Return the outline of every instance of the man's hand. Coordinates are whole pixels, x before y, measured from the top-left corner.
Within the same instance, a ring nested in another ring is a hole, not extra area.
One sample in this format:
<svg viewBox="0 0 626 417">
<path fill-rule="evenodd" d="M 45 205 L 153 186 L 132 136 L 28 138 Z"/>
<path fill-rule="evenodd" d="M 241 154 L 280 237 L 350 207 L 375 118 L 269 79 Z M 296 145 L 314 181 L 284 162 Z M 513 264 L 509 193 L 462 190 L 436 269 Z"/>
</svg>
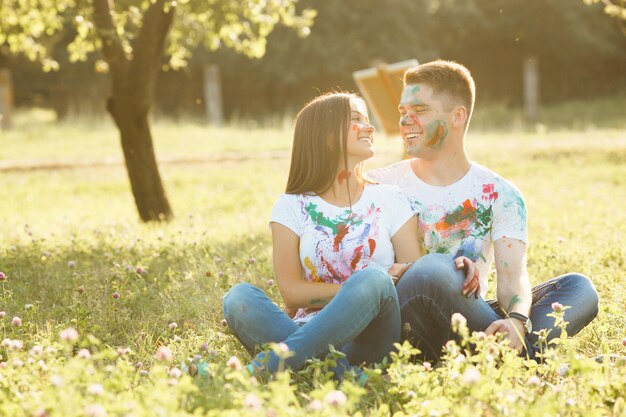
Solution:
<svg viewBox="0 0 626 417">
<path fill-rule="evenodd" d="M 404 273 L 411 265 L 410 263 L 395 263 L 388 269 L 388 274 L 391 276 L 394 283 L 396 285 Z"/>
<path fill-rule="evenodd" d="M 493 335 L 496 333 L 503 333 L 509 342 L 509 346 L 521 353 L 523 348 L 525 347 L 524 342 L 525 329 L 523 323 L 516 319 L 507 318 L 494 321 L 484 332 L 488 335 Z"/>
<path fill-rule="evenodd" d="M 475 298 L 478 298 L 480 291 L 479 270 L 474 262 L 466 257 L 462 256 L 455 259 L 455 264 L 458 269 L 463 269 L 466 274 L 466 278 L 463 284 L 462 294 L 470 298 L 473 294 Z"/>
</svg>

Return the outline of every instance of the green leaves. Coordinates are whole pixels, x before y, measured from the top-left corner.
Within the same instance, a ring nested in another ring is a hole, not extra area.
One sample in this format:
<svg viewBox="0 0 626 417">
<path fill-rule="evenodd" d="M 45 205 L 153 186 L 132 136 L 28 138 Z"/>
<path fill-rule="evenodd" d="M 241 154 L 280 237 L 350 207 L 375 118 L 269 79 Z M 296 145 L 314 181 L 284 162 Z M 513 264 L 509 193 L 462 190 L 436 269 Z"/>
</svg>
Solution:
<svg viewBox="0 0 626 417">
<path fill-rule="evenodd" d="M 66 46 L 72 62 L 87 60 L 88 55 L 101 49 L 103 42 L 109 42 L 112 37 L 119 41 L 126 56 L 131 60 L 136 46 L 134 42 L 143 25 L 146 12 L 151 4 L 156 4 L 156 0 L 150 1 L 123 0 L 114 2 L 109 14 L 115 29 L 112 33 L 108 28 L 100 27 L 94 17 L 93 0 L 76 1 L 70 0 L 4 0 L 0 8 L 0 44 L 7 43 L 12 54 L 22 54 L 32 61 L 39 61 L 47 70 L 57 69 L 59 64 L 49 55 L 53 45 L 64 40 L 60 38 L 65 29 L 72 27 L 73 36 Z M 315 16 L 315 11 L 308 9 L 299 14 L 296 10 L 297 0 L 249 0 L 245 1 L 231 0 L 168 0 L 163 3 L 164 12 L 175 11 L 175 22 L 166 46 L 167 66 L 176 69 L 186 66 L 193 49 L 200 46 L 213 50 L 223 47 L 231 48 L 250 57 L 259 58 L 265 54 L 267 37 L 279 23 L 294 28 L 300 36 L 306 36 Z"/>
</svg>

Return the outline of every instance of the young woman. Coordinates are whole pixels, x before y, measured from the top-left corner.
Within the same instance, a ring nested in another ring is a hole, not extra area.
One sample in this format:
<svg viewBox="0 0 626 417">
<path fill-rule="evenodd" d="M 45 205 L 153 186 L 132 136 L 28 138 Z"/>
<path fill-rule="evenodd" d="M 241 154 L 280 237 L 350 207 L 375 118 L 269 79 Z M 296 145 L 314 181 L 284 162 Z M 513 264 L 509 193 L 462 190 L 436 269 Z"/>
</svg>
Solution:
<svg viewBox="0 0 626 417">
<path fill-rule="evenodd" d="M 370 123 L 364 101 L 356 95 L 347 93 L 332 93 L 318 97 L 305 106 L 298 115 L 295 126 L 290 171 L 285 194 L 280 196 L 274 207 L 270 224 L 273 242 L 273 260 L 276 278 L 286 308 L 282 311 L 262 290 L 244 282 L 231 288 L 224 298 L 224 314 L 229 325 L 251 354 L 267 342 L 283 342 L 293 354 L 284 361 L 287 366 L 296 370 L 304 366 L 308 358 L 324 356 L 330 344 L 345 353 L 334 372 L 340 380 L 344 371 L 354 365 L 381 361 L 400 339 L 400 311 L 394 282 L 419 255 L 417 220 L 409 201 L 398 187 L 367 182 L 361 175 L 362 162 L 373 156 L 374 127 Z M 248 367 L 251 371 L 277 371 L 281 359 L 272 350 L 257 353 Z"/>
</svg>

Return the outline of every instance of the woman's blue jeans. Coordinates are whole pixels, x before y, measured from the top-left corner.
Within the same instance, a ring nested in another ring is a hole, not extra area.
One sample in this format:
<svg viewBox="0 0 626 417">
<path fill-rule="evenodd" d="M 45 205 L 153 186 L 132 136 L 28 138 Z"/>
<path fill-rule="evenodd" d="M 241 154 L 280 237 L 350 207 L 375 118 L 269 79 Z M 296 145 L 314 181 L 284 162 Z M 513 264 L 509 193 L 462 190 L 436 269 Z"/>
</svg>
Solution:
<svg viewBox="0 0 626 417">
<path fill-rule="evenodd" d="M 409 340 L 420 349 L 425 359 L 437 361 L 440 356 L 443 344 L 453 337 L 450 320 L 453 313 L 458 312 L 466 317 L 470 330 L 483 331 L 494 321 L 500 319 L 505 315 L 496 300 L 486 301 L 480 298 L 462 296 L 462 285 L 465 279 L 464 272 L 456 269 L 453 260 L 448 255 L 433 253 L 422 257 L 405 272 L 397 286 L 399 296 L 403 329 L 402 337 Z M 560 336 L 560 328 L 554 328 L 554 319 L 546 316 L 552 311 L 551 304 L 555 302 L 572 307 L 564 311 L 564 319 L 567 323 L 566 330 L 568 336 L 573 336 L 594 319 L 598 312 L 599 297 L 591 280 L 577 272 L 563 275 L 540 284 L 532 289 L 532 303 L 530 315 L 534 331 L 526 336 L 526 350 L 529 357 L 534 358 L 538 337 L 535 332 L 541 329 L 549 329 L 548 341 Z"/>
<path fill-rule="evenodd" d="M 345 354 L 347 358 L 341 358 L 334 370 L 337 378 L 341 379 L 344 371 L 356 364 L 379 362 L 391 352 L 394 344 L 400 340 L 400 308 L 396 290 L 389 276 L 379 269 L 367 268 L 351 276 L 332 300 L 308 322 L 300 326 L 289 318 L 262 290 L 248 283 L 237 284 L 229 290 L 224 299 L 224 315 L 231 329 L 251 354 L 255 353 L 262 344 L 284 342 L 294 354 L 285 360 L 285 366 L 295 370 L 301 369 L 308 358 L 318 358 L 326 355 L 330 344 Z M 272 350 L 257 353 L 252 362 L 255 368 L 266 368 L 271 374 L 278 370 L 280 359 Z"/>
</svg>

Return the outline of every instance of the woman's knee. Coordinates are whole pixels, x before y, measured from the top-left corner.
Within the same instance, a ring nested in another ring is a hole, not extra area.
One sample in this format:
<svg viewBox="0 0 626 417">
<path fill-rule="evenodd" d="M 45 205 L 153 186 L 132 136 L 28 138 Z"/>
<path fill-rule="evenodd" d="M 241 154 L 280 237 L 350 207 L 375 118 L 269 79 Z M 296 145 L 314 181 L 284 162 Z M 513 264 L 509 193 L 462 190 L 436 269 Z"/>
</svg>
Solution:
<svg viewBox="0 0 626 417">
<path fill-rule="evenodd" d="M 376 268 L 367 268 L 356 273 L 348 280 L 344 286 L 350 286 L 349 290 L 354 294 L 358 293 L 360 297 L 371 299 L 373 298 L 378 299 L 395 295 L 395 289 L 392 281 L 389 275 L 385 272 Z"/>
<path fill-rule="evenodd" d="M 453 259 L 448 255 L 437 253 L 432 253 L 424 256 L 414 263 L 403 275 L 398 285 L 399 290 L 405 291 L 434 292 L 448 293 L 460 291 L 464 279 L 463 272 L 457 269 Z"/>
<path fill-rule="evenodd" d="M 227 321 L 234 315 L 246 310 L 246 306 L 250 305 L 252 298 L 261 290 L 249 283 L 239 283 L 229 289 L 229 290 L 225 295 L 223 299 L 223 307 L 224 315 Z"/>
</svg>

